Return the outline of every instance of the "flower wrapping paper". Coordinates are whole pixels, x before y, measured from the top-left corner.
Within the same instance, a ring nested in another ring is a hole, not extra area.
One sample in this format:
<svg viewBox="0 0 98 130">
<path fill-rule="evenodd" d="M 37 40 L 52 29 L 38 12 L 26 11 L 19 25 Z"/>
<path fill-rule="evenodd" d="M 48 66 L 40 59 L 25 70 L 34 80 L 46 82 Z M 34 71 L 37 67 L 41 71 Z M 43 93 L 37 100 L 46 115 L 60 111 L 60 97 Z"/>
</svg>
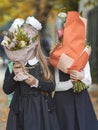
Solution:
<svg viewBox="0 0 98 130">
<path fill-rule="evenodd" d="M 63 36 L 61 41 L 60 39 L 60 43 L 58 43 L 51 53 L 50 56 L 50 60 L 49 58 L 50 64 L 51 64 L 55 67 L 56 67 L 62 71 L 62 72 L 70 74 L 70 70 L 75 70 L 79 71 L 83 70 L 83 69 L 87 63 L 88 62 L 91 51 L 91 47 L 87 45 L 86 44 L 86 34 L 87 20 L 86 22 L 85 18 L 80 17 L 80 15 L 79 13 L 75 11 L 70 11 L 72 12 L 68 12 L 65 25 L 64 26 L 64 31 Z M 73 91 L 77 93 L 88 88 L 88 86 L 84 84 L 84 83 L 79 80 L 74 82 L 73 83 Z M 61 34 L 63 33 L 59 32 L 60 35 L 58 36 L 62 36 Z"/>
<path fill-rule="evenodd" d="M 80 71 L 81 70 L 84 68 L 89 58 L 91 51 L 91 50 L 88 46 L 87 47 L 85 43 L 86 35 L 86 21 L 84 21 L 84 19 L 80 17 L 79 13 L 75 11 L 71 11 L 70 13 L 69 11 L 66 20 L 66 22 L 64 26 L 64 31 L 62 43 L 59 44 L 59 42 L 57 45 L 53 50 L 50 55 L 50 59 L 49 60 L 51 64 L 55 67 L 56 67 L 62 71 L 66 73 L 69 73 L 69 70 L 73 70 L 72 69 Z"/>
<path fill-rule="evenodd" d="M 32 56 L 33 50 L 32 52 L 33 48 L 33 44 L 32 44 L 30 45 L 29 45 L 26 47 L 18 50 L 12 51 L 8 49 L 5 47 L 4 48 L 5 51 L 8 57 L 11 61 L 15 62 L 20 61 L 18 62 L 24 63 L 28 61 Z"/>
</svg>

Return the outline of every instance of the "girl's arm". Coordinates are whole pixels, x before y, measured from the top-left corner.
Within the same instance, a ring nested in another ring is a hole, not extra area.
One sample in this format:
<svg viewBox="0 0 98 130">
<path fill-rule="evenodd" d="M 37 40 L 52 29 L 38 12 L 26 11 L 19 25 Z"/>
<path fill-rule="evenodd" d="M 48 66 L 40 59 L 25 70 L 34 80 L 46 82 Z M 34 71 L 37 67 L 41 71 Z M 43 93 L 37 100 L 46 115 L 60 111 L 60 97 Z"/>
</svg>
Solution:
<svg viewBox="0 0 98 130">
<path fill-rule="evenodd" d="M 37 79 L 32 75 L 29 74 L 29 75 L 28 79 L 25 80 L 25 84 L 26 82 L 29 86 L 30 87 L 35 87 L 40 90 L 42 91 L 51 92 L 55 90 L 55 84 L 53 80 L 46 80 L 42 78 L 42 74 L 41 74 L 39 79 Z M 51 70 L 52 73 L 54 71 L 53 68 L 53 67 L 50 68 Z"/>
<path fill-rule="evenodd" d="M 29 87 L 33 88 L 34 87 L 40 90 L 50 92 L 54 91 L 55 87 L 54 81 L 52 80 L 47 80 L 43 79 L 42 74 L 40 75 L 38 79 L 37 78 L 38 76 L 34 76 L 28 73 L 28 77 L 25 81 L 25 82 L 28 86 Z M 35 77 L 36 77 L 36 78 L 35 78 Z"/>
<path fill-rule="evenodd" d="M 28 84 L 29 87 L 35 87 L 40 90 L 50 92 L 54 91 L 55 87 L 54 82 L 52 80 L 48 80 L 48 81 L 41 78 L 39 80 L 37 79 L 33 76 L 29 74 L 28 80 L 27 78 L 25 81 L 25 83 Z"/>
<path fill-rule="evenodd" d="M 82 71 L 71 70 L 70 73 L 70 78 L 73 80 L 71 81 L 80 80 L 88 86 L 91 84 L 91 78 L 90 67 L 89 62 L 88 62 Z"/>
<path fill-rule="evenodd" d="M 85 84 L 89 86 L 90 84 L 91 86 L 92 80 L 91 75 L 89 62 L 88 62 L 83 70 L 84 72 L 84 77 L 81 81 L 85 83 Z"/>
<path fill-rule="evenodd" d="M 53 78 L 52 79 L 48 81 L 41 78 L 39 81 L 38 88 L 43 91 L 47 91 L 50 92 L 54 91 L 56 86 Z M 54 70 L 54 66 L 53 68 L 50 64 L 49 67 L 50 71 L 54 78 L 54 72 L 53 74 Z"/>
<path fill-rule="evenodd" d="M 51 92 L 55 90 L 55 85 L 53 81 L 48 81 L 40 79 L 38 82 L 39 82 L 38 85 L 38 89 L 42 90 L 43 91 Z"/>
<path fill-rule="evenodd" d="M 3 86 L 3 90 L 6 94 L 10 94 L 11 93 L 18 87 L 19 83 L 20 82 L 18 82 L 13 79 L 14 75 L 13 71 L 11 75 L 8 68 L 7 69 L 5 75 Z"/>
</svg>

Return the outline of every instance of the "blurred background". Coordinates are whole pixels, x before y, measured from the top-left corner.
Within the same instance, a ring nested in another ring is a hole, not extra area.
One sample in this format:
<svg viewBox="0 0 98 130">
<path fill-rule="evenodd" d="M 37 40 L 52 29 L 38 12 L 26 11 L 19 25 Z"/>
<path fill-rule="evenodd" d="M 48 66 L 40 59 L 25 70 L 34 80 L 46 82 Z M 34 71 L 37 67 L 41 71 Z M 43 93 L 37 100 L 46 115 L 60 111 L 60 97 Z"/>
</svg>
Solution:
<svg viewBox="0 0 98 130">
<path fill-rule="evenodd" d="M 84 17 L 88 19 L 87 36 L 87 41 L 91 44 L 92 48 L 92 53 L 90 58 L 90 62 L 92 78 L 92 84 L 89 89 L 89 93 L 91 97 L 92 102 L 97 116 L 98 118 L 98 66 L 98 39 L 98 0 L 35 0 L 0 0 L 0 42 L 1 43 L 3 39 L 2 32 L 8 30 L 12 23 L 15 18 L 22 18 L 26 19 L 29 16 L 33 16 L 37 18 L 42 24 L 43 27 L 41 31 L 41 45 L 44 53 L 48 56 L 51 49 L 57 41 L 57 35 L 56 30 L 61 27 L 61 23 L 58 19 L 57 15 L 63 8 L 65 12 L 71 11 L 79 11 L 82 15 Z M 6 122 L 8 111 L 8 96 L 3 93 L 2 88 L 3 81 L 6 68 L 9 61 L 5 53 L 0 43 L 0 46 L 0 130 L 5 130 Z"/>
</svg>

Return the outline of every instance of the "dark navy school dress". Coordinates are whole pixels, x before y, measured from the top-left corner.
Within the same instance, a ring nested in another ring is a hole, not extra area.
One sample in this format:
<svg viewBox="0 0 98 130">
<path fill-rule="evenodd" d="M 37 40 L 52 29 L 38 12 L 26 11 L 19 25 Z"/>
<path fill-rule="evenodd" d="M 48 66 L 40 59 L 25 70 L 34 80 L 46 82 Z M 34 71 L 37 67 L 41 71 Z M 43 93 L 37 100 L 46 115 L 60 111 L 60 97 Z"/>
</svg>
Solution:
<svg viewBox="0 0 98 130">
<path fill-rule="evenodd" d="M 13 80 L 14 74 L 9 74 L 9 73 L 8 69 L 7 69 L 4 82 L 3 89 L 5 93 L 9 94 L 13 92 L 14 92 L 14 94 L 10 107 L 10 109 L 8 117 L 7 126 L 6 130 L 60 130 L 59 127 L 58 122 L 55 111 L 55 106 L 52 99 L 51 94 L 51 93 L 55 88 L 54 83 L 51 81 L 46 81 L 42 79 L 42 70 L 40 65 L 39 62 L 37 64 L 33 66 L 33 68 L 29 70 L 30 75 L 31 74 L 39 80 L 39 84 L 38 88 L 32 88 L 24 82 L 18 82 Z M 31 66 L 27 64 L 27 66 L 31 67 Z"/>
<path fill-rule="evenodd" d="M 58 118 L 60 125 L 61 130 L 98 130 L 98 123 L 93 107 L 88 93 L 87 90 L 85 90 L 79 93 L 75 93 L 74 94 L 73 89 L 70 89 L 66 91 L 59 91 L 55 92 L 54 100 L 56 105 L 56 110 Z M 64 81 L 66 81 L 70 79 L 70 76 L 67 74 L 62 73 L 64 72 L 59 71 L 59 77 L 61 82 Z"/>
</svg>

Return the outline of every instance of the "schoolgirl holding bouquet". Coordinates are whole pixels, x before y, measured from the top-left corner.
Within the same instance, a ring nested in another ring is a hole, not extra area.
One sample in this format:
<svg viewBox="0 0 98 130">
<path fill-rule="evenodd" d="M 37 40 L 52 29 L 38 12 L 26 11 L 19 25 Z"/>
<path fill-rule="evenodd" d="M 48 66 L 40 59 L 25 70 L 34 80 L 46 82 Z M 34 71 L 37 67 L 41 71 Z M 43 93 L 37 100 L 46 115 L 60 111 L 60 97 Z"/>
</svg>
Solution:
<svg viewBox="0 0 98 130">
<path fill-rule="evenodd" d="M 80 17 L 79 13 L 75 11 L 69 11 L 67 15 L 66 22 L 65 22 L 63 38 L 63 43 L 57 45 L 51 53 L 50 56 L 50 63 L 54 66 L 55 70 L 55 77 L 56 87 L 54 96 L 54 100 L 56 105 L 56 110 L 61 130 L 98 130 L 98 122 L 89 96 L 86 86 L 85 88 L 81 87 L 78 83 L 83 83 L 80 85 L 89 86 L 91 83 L 91 78 L 89 62 L 88 60 L 87 62 L 83 68 L 79 70 L 83 64 L 82 64 L 88 55 L 89 54 L 85 53 L 86 55 L 85 59 L 80 60 L 80 58 L 85 51 L 86 49 L 82 51 L 78 60 L 75 61 L 74 56 L 78 57 L 81 50 L 84 44 L 85 38 L 85 27 L 83 22 Z M 71 65 L 74 59 L 74 61 L 73 66 L 69 67 L 70 63 Z M 75 90 L 74 83 L 78 84 Z"/>
<path fill-rule="evenodd" d="M 13 66 L 13 71 L 11 75 L 8 68 L 6 71 L 3 87 L 4 92 L 7 94 L 14 92 L 13 98 L 11 102 L 10 107 L 7 124 L 6 130 L 60 130 L 59 127 L 55 112 L 55 106 L 53 102 L 52 95 L 53 90 L 54 92 L 55 86 L 52 77 L 47 60 L 46 58 L 41 51 L 40 42 L 39 29 L 40 31 L 42 27 L 41 24 L 38 20 L 33 17 L 28 17 L 25 22 L 21 19 L 15 20 L 9 31 L 13 32 L 14 31 L 18 29 L 16 25 L 20 25 L 18 27 L 21 27 L 29 38 L 30 40 L 30 44 L 32 44 L 32 54 L 28 61 L 25 62 L 25 67 L 21 61 L 15 62 Z M 20 54 L 20 58 L 21 56 L 23 54 Z M 22 45 L 25 43 L 21 42 L 23 43 Z"/>
</svg>

